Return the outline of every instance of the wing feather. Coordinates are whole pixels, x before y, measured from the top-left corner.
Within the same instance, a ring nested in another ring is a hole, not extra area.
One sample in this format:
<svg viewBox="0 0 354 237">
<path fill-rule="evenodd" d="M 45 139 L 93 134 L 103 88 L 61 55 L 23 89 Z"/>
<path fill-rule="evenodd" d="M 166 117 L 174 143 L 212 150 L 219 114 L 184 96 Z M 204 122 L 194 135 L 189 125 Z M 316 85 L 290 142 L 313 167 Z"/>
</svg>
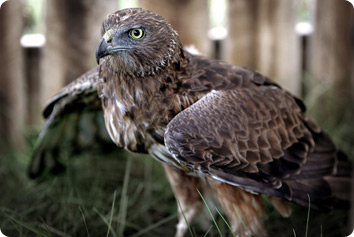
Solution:
<svg viewBox="0 0 354 237">
<path fill-rule="evenodd" d="M 60 156 L 64 151 L 69 155 L 77 154 L 86 150 L 100 147 L 116 149 L 116 147 L 109 137 L 104 124 L 103 113 L 100 101 L 97 94 L 98 66 L 83 75 L 65 87 L 58 93 L 49 100 L 43 112 L 43 116 L 47 119 L 45 125 L 41 131 L 32 154 L 29 170 L 30 177 L 34 178 L 39 176 L 46 170 L 56 173 L 64 169 L 64 167 L 59 160 Z"/>
<path fill-rule="evenodd" d="M 169 123 L 165 135 L 165 143 L 171 153 L 184 165 L 193 170 L 202 172 L 224 182 L 245 188 L 247 190 L 286 199 L 304 205 L 308 205 L 307 192 L 311 197 L 311 206 L 315 208 L 332 208 L 334 197 L 331 185 L 324 179 L 336 176 L 337 155 L 338 151 L 327 135 L 322 132 L 314 122 L 309 120 L 303 113 L 304 108 L 299 101 L 277 86 L 271 84 L 263 85 L 252 84 L 246 87 L 228 90 L 212 91 L 197 102 L 180 113 Z M 349 185 L 349 173 L 346 173 L 347 181 L 345 185 Z M 351 166 L 347 161 L 345 165 Z"/>
</svg>

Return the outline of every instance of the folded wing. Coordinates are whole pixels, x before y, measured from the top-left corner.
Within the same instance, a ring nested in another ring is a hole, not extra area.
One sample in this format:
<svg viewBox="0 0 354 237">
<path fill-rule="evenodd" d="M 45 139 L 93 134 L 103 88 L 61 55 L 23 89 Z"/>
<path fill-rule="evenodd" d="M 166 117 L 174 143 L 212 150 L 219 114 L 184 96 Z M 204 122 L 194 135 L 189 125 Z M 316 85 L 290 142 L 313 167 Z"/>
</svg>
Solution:
<svg viewBox="0 0 354 237">
<path fill-rule="evenodd" d="M 327 135 L 313 122 L 306 117 L 296 99 L 286 92 L 275 85 L 259 85 L 253 84 L 248 87 L 226 90 L 212 91 L 197 102 L 177 115 L 168 125 L 165 135 L 165 143 L 172 154 L 184 165 L 195 171 L 207 174 L 220 181 L 244 188 L 249 191 L 265 194 L 296 202 L 304 206 L 308 205 L 308 196 L 310 196 L 311 207 L 319 209 L 331 209 L 338 199 L 349 199 L 348 192 L 343 190 L 349 190 L 351 166 L 336 148 Z"/>
</svg>

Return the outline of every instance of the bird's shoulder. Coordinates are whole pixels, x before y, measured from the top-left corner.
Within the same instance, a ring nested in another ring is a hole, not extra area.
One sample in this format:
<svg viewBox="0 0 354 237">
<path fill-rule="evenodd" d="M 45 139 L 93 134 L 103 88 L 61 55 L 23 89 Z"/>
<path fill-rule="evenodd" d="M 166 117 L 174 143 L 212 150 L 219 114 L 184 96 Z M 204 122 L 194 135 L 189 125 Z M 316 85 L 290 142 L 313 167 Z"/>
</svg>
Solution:
<svg viewBox="0 0 354 237">
<path fill-rule="evenodd" d="M 240 91 L 245 91 L 249 90 L 261 93 L 276 93 L 278 96 L 286 98 L 292 98 L 297 106 L 300 107 L 302 112 L 306 112 L 306 107 L 302 101 L 282 88 L 280 85 L 253 69 L 243 66 L 234 65 L 221 60 L 212 59 L 200 54 L 191 54 L 187 51 L 186 54 L 189 59 L 189 68 L 191 77 L 183 82 L 182 87 L 193 93 L 195 92 L 199 93 L 206 94 L 212 91 L 224 91 L 224 93 L 229 93 L 226 91 L 231 91 L 235 90 Z"/>
<path fill-rule="evenodd" d="M 188 88 L 192 91 L 222 90 L 230 90 L 252 86 L 263 85 L 271 85 L 281 88 L 277 84 L 265 76 L 252 69 L 242 66 L 234 65 L 221 60 L 212 59 L 207 57 L 203 55 L 196 55 L 186 52 L 187 56 L 189 59 L 189 66 L 190 74 L 192 75 L 190 79 L 184 81 L 184 87 Z"/>
</svg>

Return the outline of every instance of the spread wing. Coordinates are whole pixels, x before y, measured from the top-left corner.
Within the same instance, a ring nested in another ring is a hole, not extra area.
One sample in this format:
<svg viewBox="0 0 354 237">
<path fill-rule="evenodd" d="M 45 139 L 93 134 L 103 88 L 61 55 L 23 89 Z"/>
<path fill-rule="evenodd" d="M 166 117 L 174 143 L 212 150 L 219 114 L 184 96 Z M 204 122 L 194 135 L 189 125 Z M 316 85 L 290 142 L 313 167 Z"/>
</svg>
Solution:
<svg viewBox="0 0 354 237">
<path fill-rule="evenodd" d="M 303 113 L 303 105 L 289 94 L 274 84 L 265 83 L 261 84 L 252 83 L 247 86 L 224 90 L 212 91 L 197 102 L 180 113 L 169 123 L 165 135 L 165 143 L 171 153 L 184 165 L 195 171 L 207 174 L 220 181 L 241 187 L 249 191 L 255 192 L 286 199 L 304 205 L 308 205 L 308 194 L 311 199 L 311 207 L 318 208 L 330 208 L 336 198 L 348 199 L 343 194 L 348 193 L 349 183 L 350 165 L 343 161 L 339 161 L 340 155 L 330 139 L 311 121 Z M 337 173 L 339 165 L 344 166 L 344 171 L 341 167 L 342 174 Z M 348 177 L 337 177 L 342 175 Z"/>
<path fill-rule="evenodd" d="M 46 169 L 56 172 L 61 171 L 64 167 L 59 161 L 60 156 L 67 155 L 72 155 L 92 149 L 105 148 L 117 149 L 106 132 L 101 104 L 97 94 L 97 85 L 99 66 L 83 75 L 65 87 L 57 94 L 49 100 L 42 114 L 46 120 L 45 126 L 40 133 L 33 152 L 29 171 L 30 177 L 34 178 L 41 175 Z"/>
</svg>

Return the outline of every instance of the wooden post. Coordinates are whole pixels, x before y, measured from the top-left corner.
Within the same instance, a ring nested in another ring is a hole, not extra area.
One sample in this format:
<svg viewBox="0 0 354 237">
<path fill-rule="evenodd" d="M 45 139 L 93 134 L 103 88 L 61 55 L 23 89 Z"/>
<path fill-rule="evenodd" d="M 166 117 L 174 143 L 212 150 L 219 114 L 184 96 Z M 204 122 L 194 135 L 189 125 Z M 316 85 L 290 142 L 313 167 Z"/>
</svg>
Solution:
<svg viewBox="0 0 354 237">
<path fill-rule="evenodd" d="M 26 124 L 31 128 L 35 128 L 41 120 L 42 116 L 41 115 L 40 100 L 39 96 L 40 90 L 40 63 L 42 48 L 37 46 L 38 47 L 32 46 L 24 46 L 24 64 L 26 96 L 27 106 L 26 110 L 27 116 Z"/>
<path fill-rule="evenodd" d="M 310 75 L 316 80 L 328 88 L 325 94 L 315 95 L 320 97 L 316 102 L 320 112 L 321 117 L 324 121 L 339 117 L 344 117 L 345 114 L 353 114 L 354 106 L 353 108 L 354 96 L 354 10 L 352 4 L 346 1 L 316 0 L 316 13 L 314 21 L 314 33 L 310 40 L 310 50 L 308 56 Z M 350 213 L 351 219 L 349 234 L 353 230 L 354 214 L 354 199 L 353 199 Z M 348 124 L 346 131 L 347 135 L 353 133 L 352 125 Z M 353 179 L 352 192 L 354 198 L 354 177 Z M 343 129 L 343 124 L 337 124 L 336 126 Z M 350 140 L 345 141 L 350 144 Z M 352 123 L 350 119 L 347 122 Z M 352 135 L 348 136 L 349 140 Z M 337 120 L 342 121 L 343 119 Z"/>
<path fill-rule="evenodd" d="M 258 25 L 259 32 L 258 51 L 259 55 L 257 65 L 257 69 L 280 84 L 286 89 L 296 95 L 300 95 L 301 81 L 300 82 L 301 72 L 301 66 L 300 57 L 301 59 L 300 39 L 295 30 L 297 11 L 297 5 L 295 0 L 290 0 L 286 1 L 280 0 L 260 0 L 259 12 Z"/>
<path fill-rule="evenodd" d="M 257 42 L 257 12 L 259 1 L 257 0 L 229 0 L 228 3 L 227 13 L 228 19 L 227 25 L 228 31 L 228 36 L 226 39 L 226 45 L 224 48 L 224 52 L 226 61 L 235 64 L 243 66 L 247 66 L 252 68 L 256 68 Z"/>
<path fill-rule="evenodd" d="M 342 84 L 341 90 L 346 93 L 350 94 L 350 87 L 348 86 L 352 72 L 352 63 L 354 59 L 353 54 L 353 43 L 351 43 L 353 31 L 354 12 L 353 7 L 349 2 L 344 1 L 323 0 L 317 1 L 316 10 L 315 26 L 315 30 L 310 42 L 311 51 L 308 56 L 309 58 L 311 74 L 315 79 L 338 86 Z"/>
<path fill-rule="evenodd" d="M 353 7 L 349 2 L 345 1 L 319 0 L 316 5 L 315 29 L 313 36 L 310 39 L 310 45 L 311 49 L 308 56 L 309 65 L 311 76 L 328 87 L 329 91 L 324 95 L 322 95 L 321 100 L 317 102 L 321 109 L 321 114 L 325 120 L 334 116 L 341 116 L 350 110 L 354 110 L 353 104 L 354 98 L 354 11 Z M 352 202 L 351 214 L 350 233 L 353 229 L 354 215 L 354 200 Z M 354 178 L 353 180 L 352 191 L 354 196 Z"/>
<path fill-rule="evenodd" d="M 43 60 L 41 78 L 41 103 L 42 105 L 65 85 L 83 73 L 96 65 L 95 58 L 95 49 L 99 40 L 101 32 L 101 25 L 105 17 L 114 11 L 118 10 L 118 1 L 114 0 L 107 0 L 103 1 L 95 0 L 88 1 L 82 0 L 62 0 L 58 1 L 46 1 L 45 33 L 47 42 L 43 52 Z"/>
<path fill-rule="evenodd" d="M 23 28 L 23 21 L 22 16 L 23 6 L 20 0 L 6 1 L 1 7 L 0 12 L 0 51 L 1 53 L 0 62 L 1 67 L 0 74 L 0 136 L 1 134 L 0 142 L 12 146 L 17 149 L 21 149 L 23 145 L 23 140 L 24 124 L 26 116 L 26 111 L 23 74 L 23 53 L 20 44 L 20 40 Z"/>
<path fill-rule="evenodd" d="M 228 22 L 228 35 L 226 51 L 226 57 L 228 61 L 237 64 L 254 68 L 278 83 L 296 95 L 300 94 L 301 83 L 300 82 L 301 69 L 300 62 L 300 41 L 294 30 L 296 22 L 297 6 L 295 0 L 290 0 L 286 1 L 280 0 L 229 0 Z"/>
<path fill-rule="evenodd" d="M 173 28 L 178 32 L 181 41 L 184 46 L 193 45 L 201 52 L 204 54 L 210 54 L 210 46 L 211 44 L 208 38 L 207 34 L 209 27 L 209 20 L 208 1 L 204 0 L 171 0 L 167 1 L 155 0 L 139 0 L 139 6 L 153 11 L 162 16 L 172 24 Z"/>
</svg>

